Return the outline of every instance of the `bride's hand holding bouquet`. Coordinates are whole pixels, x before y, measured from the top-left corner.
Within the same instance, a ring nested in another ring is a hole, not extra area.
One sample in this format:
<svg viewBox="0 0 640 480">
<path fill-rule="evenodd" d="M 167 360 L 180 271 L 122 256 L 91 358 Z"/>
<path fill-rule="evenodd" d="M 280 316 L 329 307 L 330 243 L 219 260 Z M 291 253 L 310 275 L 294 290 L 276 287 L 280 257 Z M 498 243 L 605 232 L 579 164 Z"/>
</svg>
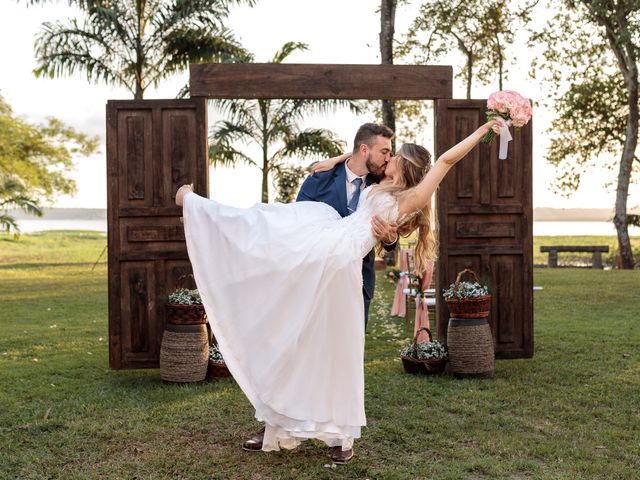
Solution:
<svg viewBox="0 0 640 480">
<path fill-rule="evenodd" d="M 501 123 L 500 136 L 500 145 L 499 158 L 504 160 L 507 156 L 507 147 L 508 143 L 512 138 L 508 128 L 511 126 L 518 128 L 522 127 L 528 123 L 531 117 L 532 113 L 530 100 L 526 98 L 514 91 L 507 90 L 503 90 L 490 95 L 487 102 L 487 116 L 488 120 L 496 120 Z M 496 135 L 492 128 L 481 140 L 485 143 L 490 143 Z"/>
</svg>

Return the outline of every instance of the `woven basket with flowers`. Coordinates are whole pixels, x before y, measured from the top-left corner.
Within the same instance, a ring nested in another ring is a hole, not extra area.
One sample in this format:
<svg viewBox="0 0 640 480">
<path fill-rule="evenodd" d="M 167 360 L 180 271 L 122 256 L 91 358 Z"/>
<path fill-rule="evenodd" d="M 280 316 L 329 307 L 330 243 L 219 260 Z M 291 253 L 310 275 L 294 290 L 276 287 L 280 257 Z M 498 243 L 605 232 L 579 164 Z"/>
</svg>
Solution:
<svg viewBox="0 0 640 480">
<path fill-rule="evenodd" d="M 477 275 L 470 269 L 465 269 L 457 274 L 456 281 L 443 291 L 443 296 L 449 308 L 450 317 L 455 318 L 483 318 L 489 316 L 491 308 L 491 300 L 492 296 L 488 293 L 488 288 L 480 284 Z M 465 281 L 461 281 L 463 274 L 469 274 L 474 277 L 475 282 Z"/>
<path fill-rule="evenodd" d="M 228 369 L 221 353 L 216 343 L 212 343 L 209 348 L 209 358 L 207 374 L 207 379 L 213 379 L 226 378 L 232 376 Z"/>
<path fill-rule="evenodd" d="M 177 325 L 201 325 L 206 323 L 207 319 L 200 295 L 197 289 L 178 288 L 168 295 L 168 301 L 165 305 L 166 320 L 168 324 Z"/>
<path fill-rule="evenodd" d="M 424 327 L 417 331 L 412 342 L 401 350 L 401 358 L 405 372 L 413 374 L 438 374 L 443 372 L 445 368 L 447 360 L 447 347 L 438 341 L 433 341 L 431 332 L 428 328 Z M 419 335 L 422 331 L 426 331 L 428 335 L 428 342 L 418 342 Z"/>
</svg>

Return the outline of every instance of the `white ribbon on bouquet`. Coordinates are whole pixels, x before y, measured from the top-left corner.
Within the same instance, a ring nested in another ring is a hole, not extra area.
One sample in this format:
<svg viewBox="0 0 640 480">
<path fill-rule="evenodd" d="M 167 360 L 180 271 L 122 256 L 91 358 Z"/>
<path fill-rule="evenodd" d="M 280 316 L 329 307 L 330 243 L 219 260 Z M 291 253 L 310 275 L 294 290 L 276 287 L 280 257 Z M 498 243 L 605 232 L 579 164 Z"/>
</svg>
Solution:
<svg viewBox="0 0 640 480">
<path fill-rule="evenodd" d="M 511 125 L 511 120 L 507 120 L 499 116 L 495 118 L 500 122 L 500 134 L 499 155 L 498 159 L 504 160 L 507 158 L 508 146 L 508 142 L 512 140 L 509 128 Z"/>
</svg>

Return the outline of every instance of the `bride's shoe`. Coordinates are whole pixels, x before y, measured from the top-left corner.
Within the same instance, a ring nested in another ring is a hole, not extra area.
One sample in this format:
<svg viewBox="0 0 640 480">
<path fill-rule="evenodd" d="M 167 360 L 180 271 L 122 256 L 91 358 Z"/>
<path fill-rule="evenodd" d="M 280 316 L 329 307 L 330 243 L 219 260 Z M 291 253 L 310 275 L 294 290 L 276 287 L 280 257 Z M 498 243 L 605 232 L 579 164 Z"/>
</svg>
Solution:
<svg viewBox="0 0 640 480">
<path fill-rule="evenodd" d="M 354 454 L 353 449 L 343 450 L 341 446 L 337 446 L 332 449 L 331 460 L 336 464 L 345 464 L 352 460 Z"/>
<path fill-rule="evenodd" d="M 183 206 L 184 198 L 185 195 L 190 192 L 193 192 L 193 185 L 191 184 L 189 185 L 182 185 L 177 191 L 175 197 L 175 201 L 178 206 Z"/>
</svg>

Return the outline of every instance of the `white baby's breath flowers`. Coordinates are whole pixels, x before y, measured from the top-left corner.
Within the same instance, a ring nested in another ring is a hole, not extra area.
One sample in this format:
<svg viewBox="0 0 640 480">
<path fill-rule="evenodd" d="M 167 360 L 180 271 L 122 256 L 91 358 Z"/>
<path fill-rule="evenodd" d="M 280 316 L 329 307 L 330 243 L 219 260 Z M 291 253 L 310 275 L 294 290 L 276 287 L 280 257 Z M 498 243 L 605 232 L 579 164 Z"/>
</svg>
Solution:
<svg viewBox="0 0 640 480">
<path fill-rule="evenodd" d="M 417 343 L 416 353 L 414 356 L 413 345 L 411 342 L 402 348 L 400 352 L 402 356 L 411 357 L 418 359 L 434 359 L 447 358 L 447 348 L 437 340 L 430 342 L 423 342 Z"/>
<path fill-rule="evenodd" d="M 200 295 L 197 289 L 189 290 L 191 289 L 181 288 L 169 294 L 168 299 L 169 303 L 181 304 L 184 305 L 201 304 L 202 302 Z"/>
<path fill-rule="evenodd" d="M 476 282 L 463 281 L 458 284 L 457 291 L 455 287 L 455 283 L 451 284 L 448 288 L 443 291 L 443 296 L 446 300 L 450 300 L 480 297 L 488 295 L 488 288 Z"/>
<path fill-rule="evenodd" d="M 219 350 L 217 345 L 215 344 L 211 344 L 209 350 L 209 360 L 216 363 L 224 363 L 224 360 L 222 355 Z"/>
</svg>

